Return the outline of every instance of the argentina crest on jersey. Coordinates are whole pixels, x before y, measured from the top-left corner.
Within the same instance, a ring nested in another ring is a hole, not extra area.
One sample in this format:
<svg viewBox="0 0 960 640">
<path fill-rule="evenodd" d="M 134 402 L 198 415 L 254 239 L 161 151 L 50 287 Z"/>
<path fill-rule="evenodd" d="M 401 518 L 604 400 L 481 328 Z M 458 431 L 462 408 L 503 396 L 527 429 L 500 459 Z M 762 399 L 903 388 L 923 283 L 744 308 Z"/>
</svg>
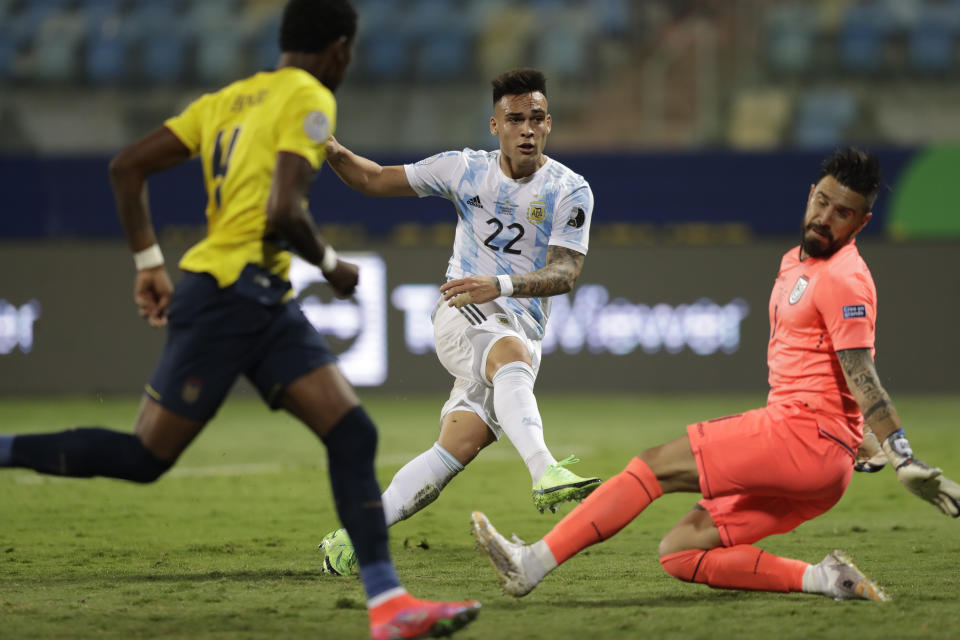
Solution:
<svg viewBox="0 0 960 640">
<path fill-rule="evenodd" d="M 534 195 L 538 199 L 531 202 L 528 209 L 527 217 L 530 222 L 537 224 L 543 223 L 546 217 L 547 206 L 542 196 L 538 195 Z"/>
<path fill-rule="evenodd" d="M 801 298 L 808 286 L 809 282 L 808 278 L 805 276 L 800 276 L 790 294 L 788 301 L 790 305 L 796 304 Z"/>
</svg>

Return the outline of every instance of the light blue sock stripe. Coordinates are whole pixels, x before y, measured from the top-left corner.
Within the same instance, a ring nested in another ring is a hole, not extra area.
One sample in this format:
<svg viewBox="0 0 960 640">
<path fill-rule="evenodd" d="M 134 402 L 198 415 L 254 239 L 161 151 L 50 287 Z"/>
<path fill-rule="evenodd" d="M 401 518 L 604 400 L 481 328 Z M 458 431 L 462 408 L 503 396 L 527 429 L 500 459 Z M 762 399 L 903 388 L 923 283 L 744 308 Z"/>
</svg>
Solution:
<svg viewBox="0 0 960 640">
<path fill-rule="evenodd" d="M 10 435 L 0 435 L 0 467 L 6 467 L 10 465 L 12 456 L 12 448 L 14 436 Z"/>
<path fill-rule="evenodd" d="M 451 454 L 437 442 L 433 444 L 433 448 L 447 469 L 453 473 L 458 473 L 464 469 L 464 466 Z"/>
</svg>

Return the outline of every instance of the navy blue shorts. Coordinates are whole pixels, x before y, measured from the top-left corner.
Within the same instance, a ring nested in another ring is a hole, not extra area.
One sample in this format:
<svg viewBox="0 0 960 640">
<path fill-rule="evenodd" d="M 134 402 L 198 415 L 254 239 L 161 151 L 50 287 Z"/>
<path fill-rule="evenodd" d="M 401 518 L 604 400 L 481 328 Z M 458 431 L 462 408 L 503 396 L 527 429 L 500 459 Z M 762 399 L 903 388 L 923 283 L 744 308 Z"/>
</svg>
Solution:
<svg viewBox="0 0 960 640">
<path fill-rule="evenodd" d="M 242 286 L 235 285 L 222 289 L 210 274 L 186 272 L 176 286 L 169 310 L 167 343 L 146 389 L 147 394 L 168 410 L 190 419 L 205 422 L 213 417 L 239 375 L 245 374 L 271 408 L 277 408 L 287 386 L 298 378 L 336 360 L 323 338 L 308 321 L 295 301 L 265 304 L 246 293 Z"/>
</svg>

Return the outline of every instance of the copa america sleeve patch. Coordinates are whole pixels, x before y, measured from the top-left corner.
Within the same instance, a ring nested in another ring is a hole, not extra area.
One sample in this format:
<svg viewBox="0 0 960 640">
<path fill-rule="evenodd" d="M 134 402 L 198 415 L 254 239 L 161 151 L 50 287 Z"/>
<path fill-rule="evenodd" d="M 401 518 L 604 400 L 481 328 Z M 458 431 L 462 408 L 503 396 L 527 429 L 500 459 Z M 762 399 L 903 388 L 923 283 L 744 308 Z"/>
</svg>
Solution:
<svg viewBox="0 0 960 640">
<path fill-rule="evenodd" d="M 865 305 L 844 305 L 842 308 L 843 319 L 862 318 L 866 317 L 866 310 Z"/>
<path fill-rule="evenodd" d="M 324 143 L 330 136 L 330 123 L 326 115 L 320 111 L 312 111 L 304 118 L 304 131 L 310 139 L 317 143 Z"/>
</svg>

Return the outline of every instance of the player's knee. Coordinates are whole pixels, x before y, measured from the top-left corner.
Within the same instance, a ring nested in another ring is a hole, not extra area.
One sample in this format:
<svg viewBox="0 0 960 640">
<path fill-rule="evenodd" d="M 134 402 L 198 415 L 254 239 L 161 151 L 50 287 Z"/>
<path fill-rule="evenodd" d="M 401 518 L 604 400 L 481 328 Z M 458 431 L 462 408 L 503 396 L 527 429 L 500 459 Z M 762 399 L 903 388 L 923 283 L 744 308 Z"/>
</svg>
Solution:
<svg viewBox="0 0 960 640">
<path fill-rule="evenodd" d="M 146 484 L 154 482 L 162 476 L 173 465 L 173 461 L 164 461 L 157 457 L 148 449 L 143 444 L 140 439 L 133 436 L 137 444 L 132 447 L 133 451 L 130 471 L 127 479 L 136 482 Z"/>
<path fill-rule="evenodd" d="M 517 338 L 507 336 L 497 340 L 487 355 L 484 364 L 484 374 L 491 383 L 495 383 L 495 378 L 501 374 L 511 371 L 516 371 L 525 378 L 529 377 L 531 384 L 535 379 L 529 352 L 525 344 Z"/>
<path fill-rule="evenodd" d="M 532 388 L 535 382 L 536 376 L 530 364 L 519 360 L 510 362 L 494 367 L 491 366 L 488 359 L 487 372 L 488 378 L 495 387 L 505 383 L 508 387 L 525 386 Z"/>
<path fill-rule="evenodd" d="M 662 538 L 658 546 L 658 556 L 661 560 L 665 557 L 676 553 L 689 550 L 689 546 L 676 539 L 672 531 Z"/>
<path fill-rule="evenodd" d="M 361 406 L 357 406 L 346 413 L 323 439 L 331 457 L 339 458 L 345 460 L 358 460 L 373 459 L 377 447 L 378 435 L 375 425 Z"/>
<path fill-rule="evenodd" d="M 697 549 L 690 549 L 665 553 L 663 547 L 663 542 L 662 540 L 659 560 L 661 565 L 666 572 L 673 577 L 686 582 L 693 582 L 699 562 L 705 551 Z"/>
</svg>

